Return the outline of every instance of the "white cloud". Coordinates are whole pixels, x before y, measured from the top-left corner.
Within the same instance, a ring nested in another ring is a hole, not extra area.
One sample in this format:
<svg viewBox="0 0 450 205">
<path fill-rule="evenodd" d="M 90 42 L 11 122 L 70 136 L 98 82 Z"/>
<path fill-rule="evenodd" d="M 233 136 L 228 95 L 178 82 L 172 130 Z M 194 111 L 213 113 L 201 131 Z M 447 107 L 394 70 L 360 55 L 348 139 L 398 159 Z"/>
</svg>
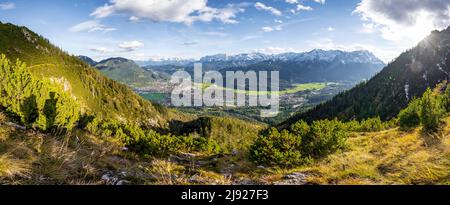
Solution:
<svg viewBox="0 0 450 205">
<path fill-rule="evenodd" d="M 136 61 L 146 61 L 151 59 L 151 56 L 146 55 L 148 54 L 142 53 L 131 53 L 129 57 L 129 59 Z"/>
<path fill-rule="evenodd" d="M 248 36 L 244 36 L 241 40 L 242 41 L 252 40 L 261 38 L 264 36 L 260 35 L 246 35 Z"/>
<path fill-rule="evenodd" d="M 272 47 L 268 47 L 266 48 L 254 50 L 254 52 L 269 54 L 278 54 L 290 52 L 298 52 L 295 49 L 291 48 Z"/>
<path fill-rule="evenodd" d="M 118 56 L 126 58 L 131 59 L 138 53 L 142 51 L 138 48 L 140 48 L 144 46 L 144 44 L 138 41 L 126 41 L 119 43 L 121 42 L 113 41 L 107 41 L 109 42 L 104 42 L 100 44 L 93 43 L 88 49 L 91 52 L 95 54 L 88 55 L 96 59 L 101 60 L 107 58 L 114 57 L 118 57 Z"/>
<path fill-rule="evenodd" d="M 287 2 L 285 3 L 294 4 L 296 5 L 296 7 L 295 9 L 291 9 L 289 10 L 292 14 L 296 14 L 301 11 L 311 11 L 315 10 L 310 6 L 307 6 L 303 4 L 306 0 L 300 0 L 302 1 L 296 0 L 284 0 Z M 324 5 L 326 2 L 326 0 L 311 0 L 313 1 L 320 4 Z"/>
<path fill-rule="evenodd" d="M 107 4 L 104 4 L 106 5 L 97 8 L 94 12 L 89 15 L 91 16 L 95 16 L 97 18 L 103 18 L 109 16 L 115 12 L 115 7 L 111 5 Z"/>
<path fill-rule="evenodd" d="M 272 32 L 274 29 L 271 27 L 262 27 L 261 29 L 265 32 Z"/>
<path fill-rule="evenodd" d="M 328 31 L 331 32 L 335 30 L 334 28 L 330 26 L 330 27 L 327 28 Z"/>
<path fill-rule="evenodd" d="M 326 0 L 314 0 L 314 2 L 322 4 L 325 4 Z"/>
<path fill-rule="evenodd" d="M 99 21 L 95 20 L 90 20 L 78 24 L 70 28 L 69 27 L 69 31 L 74 32 L 80 32 L 84 31 L 91 32 L 97 31 L 106 32 L 114 31 L 117 29 L 108 27 L 100 23 Z"/>
<path fill-rule="evenodd" d="M 270 27 L 268 26 L 260 28 L 262 29 L 262 31 L 266 32 L 281 31 L 283 29 L 282 26 L 278 25 L 279 26 Z"/>
<path fill-rule="evenodd" d="M 298 0 L 286 0 L 286 3 L 292 4 L 296 4 L 299 3 Z"/>
<path fill-rule="evenodd" d="M 313 9 L 313 8 L 309 6 L 305 6 L 301 4 L 298 4 L 297 7 L 297 11 L 312 11 Z"/>
<path fill-rule="evenodd" d="M 196 45 L 199 43 L 197 42 L 191 41 L 193 42 L 184 42 L 183 45 L 186 46 L 191 46 Z"/>
<path fill-rule="evenodd" d="M 407 0 L 362 0 L 358 5 L 354 13 L 359 14 L 361 18 L 365 22 L 361 31 L 368 33 L 379 32 L 383 38 L 403 45 L 406 47 L 411 47 L 429 34 L 433 30 L 438 29 L 442 29 L 450 25 L 450 1 L 446 0 Z"/>
<path fill-rule="evenodd" d="M 119 48 L 123 49 L 125 51 L 129 52 L 137 50 L 139 48 L 144 46 L 144 44 L 138 41 L 126 41 L 119 44 Z"/>
<path fill-rule="evenodd" d="M 0 3 L 0 10 L 11 10 L 16 8 L 15 4 L 11 2 L 3 2 L 5 3 Z"/>
<path fill-rule="evenodd" d="M 209 32 L 200 32 L 197 34 L 201 35 L 208 36 L 225 37 L 229 35 L 228 34 L 223 32 L 211 31 L 207 31 Z"/>
<path fill-rule="evenodd" d="M 111 50 L 103 47 L 99 47 L 97 48 L 90 48 L 89 50 L 93 52 L 100 53 L 110 53 L 114 51 Z"/>
<path fill-rule="evenodd" d="M 111 0 L 110 3 L 96 9 L 91 15 L 96 18 L 104 18 L 116 13 L 122 13 L 127 14 L 136 18 L 145 19 L 157 22 L 169 22 L 191 24 L 197 21 L 206 22 L 210 22 L 214 20 L 218 20 L 224 23 L 238 23 L 235 19 L 237 14 L 244 11 L 243 4 L 229 4 L 223 8 L 214 8 L 207 6 L 207 0 L 173 0 L 169 1 L 165 0 Z"/>
<path fill-rule="evenodd" d="M 130 18 L 129 16 L 129 21 L 136 22 L 140 20 L 141 19 L 135 16 L 131 16 Z"/>
<path fill-rule="evenodd" d="M 375 29 L 376 25 L 372 23 L 363 23 L 362 28 L 358 30 L 362 33 L 371 33 L 375 32 Z"/>
<path fill-rule="evenodd" d="M 256 2 L 254 6 L 255 6 L 256 9 L 261 10 L 267 11 L 276 16 L 281 16 L 282 14 L 283 13 L 279 10 L 273 7 L 268 6 L 260 2 Z"/>
</svg>

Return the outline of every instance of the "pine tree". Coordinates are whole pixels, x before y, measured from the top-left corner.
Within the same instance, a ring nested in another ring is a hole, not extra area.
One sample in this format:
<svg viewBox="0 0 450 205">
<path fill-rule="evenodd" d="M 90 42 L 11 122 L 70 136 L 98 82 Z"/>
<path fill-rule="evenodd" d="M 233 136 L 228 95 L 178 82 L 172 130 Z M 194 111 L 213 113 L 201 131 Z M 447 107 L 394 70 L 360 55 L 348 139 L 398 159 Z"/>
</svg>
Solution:
<svg viewBox="0 0 450 205">
<path fill-rule="evenodd" d="M 424 94 L 421 100 L 421 111 L 420 109 L 421 117 L 421 121 L 425 132 L 437 132 L 442 124 L 442 117 L 444 116 L 445 112 L 443 104 L 442 96 L 434 94 L 431 89 L 427 89 L 427 90 Z"/>
</svg>

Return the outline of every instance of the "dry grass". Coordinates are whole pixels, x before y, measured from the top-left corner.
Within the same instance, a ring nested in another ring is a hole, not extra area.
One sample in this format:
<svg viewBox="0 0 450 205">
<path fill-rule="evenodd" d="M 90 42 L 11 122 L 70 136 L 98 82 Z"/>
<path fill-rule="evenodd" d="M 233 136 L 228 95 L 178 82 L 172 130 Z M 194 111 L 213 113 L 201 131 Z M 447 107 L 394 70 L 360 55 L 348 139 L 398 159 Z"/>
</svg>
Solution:
<svg viewBox="0 0 450 205">
<path fill-rule="evenodd" d="M 63 136 L 53 136 L 41 134 L 33 131 L 23 131 L 7 125 L 0 123 L 0 184 L 102 184 L 101 179 L 102 175 L 111 169 L 120 169 L 127 170 L 130 163 L 123 163 L 128 160 L 121 157 L 112 157 L 121 151 L 121 146 L 110 139 L 104 140 L 85 133 L 73 133 Z"/>
<path fill-rule="evenodd" d="M 4 154 L 0 156 L 0 183 L 2 178 L 12 179 L 15 177 L 20 177 L 25 178 L 29 177 L 30 171 L 30 166 L 27 162 L 23 160 L 15 159 L 9 154 Z"/>
<path fill-rule="evenodd" d="M 440 135 L 440 141 L 431 145 L 427 143 L 429 136 L 424 136 L 419 129 L 411 132 L 402 132 L 396 129 L 376 133 L 372 133 L 356 136 L 348 140 L 349 149 L 333 155 L 311 166 L 302 168 L 294 171 L 306 172 L 309 175 L 308 182 L 314 184 L 343 184 L 347 185 L 360 184 L 450 184 L 450 125 L 447 125 Z"/>
<path fill-rule="evenodd" d="M 188 180 L 184 177 L 182 177 L 185 168 L 172 162 L 164 160 L 154 159 L 156 160 L 153 160 L 150 167 L 149 168 L 145 168 L 147 172 L 151 173 L 155 181 L 154 183 L 156 184 L 163 185 L 170 185 L 187 184 Z"/>
<path fill-rule="evenodd" d="M 6 121 L 7 119 L 6 115 L 4 113 L 0 112 L 0 123 L 2 123 Z"/>
</svg>

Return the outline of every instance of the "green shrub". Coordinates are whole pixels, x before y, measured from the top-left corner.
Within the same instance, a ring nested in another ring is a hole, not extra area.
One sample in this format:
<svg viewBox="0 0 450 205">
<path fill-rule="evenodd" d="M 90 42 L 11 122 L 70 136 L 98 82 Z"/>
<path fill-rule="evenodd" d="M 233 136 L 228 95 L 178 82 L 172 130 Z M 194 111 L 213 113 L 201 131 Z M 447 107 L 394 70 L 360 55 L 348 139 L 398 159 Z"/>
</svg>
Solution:
<svg viewBox="0 0 450 205">
<path fill-rule="evenodd" d="M 348 131 L 355 132 L 377 132 L 393 128 L 397 126 L 397 119 L 393 119 L 388 121 L 383 122 L 380 118 L 381 117 L 377 117 L 375 118 L 371 118 L 363 120 L 360 122 L 356 120 L 354 120 L 344 123 L 344 129 Z"/>
<path fill-rule="evenodd" d="M 315 158 L 319 158 L 335 152 L 344 147 L 348 135 L 345 124 L 335 120 L 332 121 L 326 120 L 316 121 L 310 126 L 307 123 L 300 121 L 291 126 L 290 131 L 284 130 L 280 132 L 274 128 L 269 130 L 268 134 L 260 136 L 255 142 L 251 148 L 251 160 L 258 164 L 273 166 L 279 166 L 290 167 L 308 162 Z"/>
<path fill-rule="evenodd" d="M 434 93 L 429 87 L 420 99 L 415 99 L 411 101 L 407 108 L 406 108 L 400 112 L 398 117 L 399 119 L 400 128 L 403 130 L 409 130 L 418 127 L 421 123 L 424 132 L 431 133 L 439 131 L 439 130 L 443 124 L 443 118 L 446 114 L 448 107 L 450 90 L 448 86 L 442 94 L 442 90 L 439 86 Z"/>
<path fill-rule="evenodd" d="M 398 116 L 400 128 L 403 130 L 410 130 L 419 126 L 421 122 L 420 113 L 420 100 L 418 99 L 413 99 L 408 106 L 408 107 L 401 111 Z"/>
<path fill-rule="evenodd" d="M 75 126 L 79 118 L 80 107 L 76 101 L 58 85 L 47 80 L 41 80 L 32 76 L 26 65 L 18 60 L 14 65 L 4 55 L 0 55 L 0 76 L 3 76 L 0 80 L 0 106 L 6 109 L 7 113 L 20 120 L 21 123 L 29 128 L 36 127 L 44 131 L 71 129 Z"/>
<path fill-rule="evenodd" d="M 216 154 L 221 152 L 221 149 L 217 142 L 211 139 L 200 136 L 177 136 L 170 134 L 161 134 L 153 130 L 146 130 L 135 124 L 122 123 L 112 120 L 99 120 L 98 118 L 94 118 L 86 125 L 86 129 L 95 135 L 103 137 L 115 137 L 121 140 L 124 145 L 130 150 L 142 155 L 163 156 L 171 154 L 176 154 L 180 152 L 201 152 L 205 154 Z"/>
<path fill-rule="evenodd" d="M 335 152 L 345 146 L 345 143 L 348 137 L 348 134 L 343 123 L 337 120 L 323 120 L 321 121 L 315 121 L 311 126 L 311 133 L 307 135 L 303 138 L 303 143 L 304 143 L 302 147 L 303 153 L 315 158 L 319 158 Z"/>
<path fill-rule="evenodd" d="M 355 132 L 359 132 L 360 130 L 360 126 L 361 128 L 360 122 L 356 120 L 352 120 L 352 121 L 347 122 L 343 125 L 345 125 L 345 129 L 348 131 Z"/>
<path fill-rule="evenodd" d="M 443 98 L 444 102 L 444 105 L 447 112 L 450 112 L 450 84 L 448 84 L 445 90 Z"/>
<path fill-rule="evenodd" d="M 364 120 L 360 123 L 360 126 L 359 131 L 362 132 L 373 132 L 380 131 L 385 129 L 385 126 L 381 120 L 380 117 L 375 117 L 377 118 L 372 118 Z"/>
<path fill-rule="evenodd" d="M 133 151 L 145 155 L 162 156 L 166 156 L 170 154 L 176 154 L 180 152 L 200 152 L 206 154 L 216 154 L 221 151 L 220 146 L 213 140 L 202 137 L 186 136 L 176 136 L 169 134 L 163 135 L 158 133 L 154 131 L 149 131 L 144 135 L 131 136 L 125 133 L 126 140 L 125 141 L 126 146 Z"/>
<path fill-rule="evenodd" d="M 289 167 L 301 164 L 304 162 L 301 151 L 302 149 L 302 141 L 301 137 L 294 135 L 285 130 L 281 132 L 274 128 L 269 131 L 267 135 L 260 136 L 251 147 L 251 160 L 258 164 L 272 166 L 278 166 Z"/>
<path fill-rule="evenodd" d="M 183 150 L 192 151 L 201 152 L 209 154 L 216 154 L 220 153 L 224 150 L 223 149 L 219 144 L 218 142 L 210 138 L 198 137 L 189 136 L 185 137 L 181 137 L 183 145 L 185 146 Z M 193 144 L 189 143 L 185 143 L 188 142 L 193 142 Z"/>
<path fill-rule="evenodd" d="M 291 126 L 291 130 L 292 134 L 302 137 L 303 137 L 309 134 L 311 130 L 310 126 L 305 122 L 304 121 L 300 121 Z"/>
</svg>

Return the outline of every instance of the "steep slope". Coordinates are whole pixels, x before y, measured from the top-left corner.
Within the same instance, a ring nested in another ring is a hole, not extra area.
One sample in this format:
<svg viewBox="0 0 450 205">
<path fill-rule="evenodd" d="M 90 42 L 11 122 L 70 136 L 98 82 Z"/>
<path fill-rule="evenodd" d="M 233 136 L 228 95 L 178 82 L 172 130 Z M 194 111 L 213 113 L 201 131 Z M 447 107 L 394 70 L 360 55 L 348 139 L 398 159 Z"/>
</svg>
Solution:
<svg viewBox="0 0 450 205">
<path fill-rule="evenodd" d="M 131 151 L 141 154 L 156 154 L 160 148 L 165 150 L 160 153 L 167 152 L 176 153 L 187 150 L 208 150 L 209 146 L 218 145 L 216 150 L 227 151 L 237 144 L 242 145 L 242 143 L 230 144 L 232 142 L 249 142 L 260 130 L 264 129 L 264 125 L 244 122 L 230 117 L 204 117 L 197 120 L 198 116 L 186 114 L 157 105 L 153 105 L 136 94 L 127 87 L 107 78 L 94 68 L 90 67 L 74 56 L 70 56 L 53 46 L 46 40 L 33 33 L 25 27 L 18 27 L 11 24 L 0 24 L 1 52 L 6 53 L 10 58 L 24 60 L 28 65 L 20 63 L 13 64 L 3 55 L 0 60 L 0 102 L 0 112 L 4 112 L 9 117 L 14 118 L 11 122 L 23 125 L 28 129 L 43 131 L 58 135 L 67 131 L 87 133 L 102 137 L 110 137 L 122 142 Z M 176 128 L 189 126 L 190 130 L 181 130 Z M 209 134 L 201 133 L 203 130 L 210 130 Z"/>
<path fill-rule="evenodd" d="M 95 67 L 108 77 L 112 79 L 133 87 L 144 87 L 150 85 L 156 81 L 161 79 L 162 77 L 157 74 L 157 73 L 143 69 L 133 61 L 123 58 L 111 58 L 109 59 L 103 60 L 96 64 Z"/>
<path fill-rule="evenodd" d="M 411 99 L 422 95 L 428 87 L 434 88 L 438 83 L 450 79 L 450 28 L 442 31 L 435 31 L 429 36 L 418 44 L 418 46 L 401 54 L 398 58 L 383 69 L 380 73 L 370 80 L 357 86 L 349 91 L 338 95 L 330 101 L 316 107 L 308 112 L 297 115 L 283 123 L 283 127 L 287 126 L 301 119 L 309 121 L 328 118 L 338 118 L 342 120 L 349 120 L 354 118 L 361 119 L 375 116 L 379 116 L 383 119 L 389 119 L 395 117 L 401 109 L 405 107 Z"/>
<path fill-rule="evenodd" d="M 9 59 L 19 59 L 27 64 L 33 75 L 39 78 L 56 82 L 62 85 L 65 91 L 71 94 L 78 102 L 81 106 L 83 112 L 89 114 L 94 114 L 99 117 L 112 118 L 124 121 L 131 121 L 145 124 L 153 126 L 160 126 L 166 124 L 165 109 L 159 107 L 155 107 L 149 102 L 141 98 L 125 86 L 118 83 L 105 77 L 96 70 L 90 67 L 77 58 L 69 55 L 53 45 L 47 40 L 31 31 L 25 27 L 19 27 L 12 24 L 0 24 L 0 53 L 4 53 Z"/>
</svg>

